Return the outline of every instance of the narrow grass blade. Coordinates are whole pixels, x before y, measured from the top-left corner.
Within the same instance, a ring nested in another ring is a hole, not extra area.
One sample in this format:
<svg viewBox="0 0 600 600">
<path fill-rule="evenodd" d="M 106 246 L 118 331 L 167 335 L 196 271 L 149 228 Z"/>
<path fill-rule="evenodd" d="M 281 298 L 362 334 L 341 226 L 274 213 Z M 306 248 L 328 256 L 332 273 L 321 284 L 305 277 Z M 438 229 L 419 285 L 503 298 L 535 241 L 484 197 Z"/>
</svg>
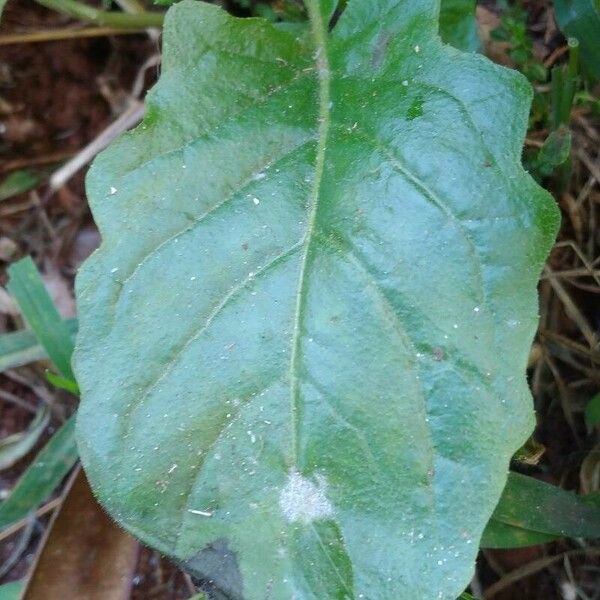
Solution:
<svg viewBox="0 0 600 600">
<path fill-rule="evenodd" d="M 510 549 L 526 547 L 548 543 L 560 539 L 560 536 L 555 536 L 517 527 L 503 523 L 492 518 L 485 529 L 480 543 L 480 547 L 488 549 Z"/>
<path fill-rule="evenodd" d="M 6 437 L 0 441 L 0 470 L 8 468 L 12 466 L 32 450 L 38 440 L 49 422 L 49 411 L 46 406 L 39 410 L 39 411 L 26 431 L 17 433 Z"/>
<path fill-rule="evenodd" d="M 36 509 L 39 504 L 49 496 L 76 462 L 78 455 L 74 432 L 75 424 L 75 418 L 73 415 L 53 436 L 19 480 L 8 499 L 0 504 L 0 529 L 5 527 L 24 517 L 30 512 Z"/>
<path fill-rule="evenodd" d="M 22 330 L 12 333 L 5 334 L 0 336 L 0 373 L 10 369 L 18 367 L 40 360 L 48 359 L 48 355 L 43 346 L 41 345 L 33 332 L 29 330 Z M 77 319 L 69 319 L 64 321 L 64 327 L 68 330 L 72 341 L 77 331 Z"/>
<path fill-rule="evenodd" d="M 598 393 L 589 401 L 586 407 L 585 412 L 585 420 L 589 427 L 593 427 L 600 424 L 600 393 Z"/>
<path fill-rule="evenodd" d="M 62 375 L 74 381 L 70 363 L 73 350 L 71 334 L 56 309 L 31 258 L 27 257 L 12 265 L 8 270 L 10 278 L 7 288 L 16 300 L 26 321 Z"/>
<path fill-rule="evenodd" d="M 37 186 L 40 181 L 40 179 L 35 173 L 25 170 L 14 172 L 7 176 L 0 184 L 0 201 L 8 199 L 15 195 L 25 192 Z M 0 18 L 1 18 L 4 2 L 0 0 Z"/>
<path fill-rule="evenodd" d="M 76 382 L 56 374 L 50 371 L 46 371 L 46 377 L 49 382 L 56 387 L 67 391 L 75 395 L 79 395 L 79 388 Z"/>
<path fill-rule="evenodd" d="M 24 581 L 15 581 L 7 583 L 0 585 L 0 600 L 20 600 L 22 592 L 24 588 Z M 1 2 L 0 5 L 1 8 Z"/>
</svg>

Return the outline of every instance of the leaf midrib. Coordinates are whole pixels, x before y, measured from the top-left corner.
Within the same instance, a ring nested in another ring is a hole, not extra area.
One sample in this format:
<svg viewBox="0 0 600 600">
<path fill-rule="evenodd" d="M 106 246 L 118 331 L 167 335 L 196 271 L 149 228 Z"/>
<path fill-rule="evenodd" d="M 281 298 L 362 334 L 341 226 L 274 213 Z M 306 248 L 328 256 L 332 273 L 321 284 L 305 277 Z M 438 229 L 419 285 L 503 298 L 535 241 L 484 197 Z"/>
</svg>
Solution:
<svg viewBox="0 0 600 600">
<path fill-rule="evenodd" d="M 315 49 L 315 59 L 319 89 L 318 98 L 318 140 L 315 161 L 315 171 L 310 203 L 309 214 L 298 281 L 294 319 L 290 364 L 290 399 L 291 421 L 291 469 L 297 469 L 299 464 L 299 437 L 298 433 L 299 423 L 298 415 L 300 399 L 298 373 L 302 317 L 306 293 L 306 274 L 309 254 L 315 226 L 321 182 L 323 177 L 326 147 L 330 124 L 329 106 L 330 102 L 330 86 L 331 80 L 329 60 L 327 52 L 327 39 L 328 31 L 321 12 L 319 0 L 305 0 L 310 22 Z"/>
</svg>

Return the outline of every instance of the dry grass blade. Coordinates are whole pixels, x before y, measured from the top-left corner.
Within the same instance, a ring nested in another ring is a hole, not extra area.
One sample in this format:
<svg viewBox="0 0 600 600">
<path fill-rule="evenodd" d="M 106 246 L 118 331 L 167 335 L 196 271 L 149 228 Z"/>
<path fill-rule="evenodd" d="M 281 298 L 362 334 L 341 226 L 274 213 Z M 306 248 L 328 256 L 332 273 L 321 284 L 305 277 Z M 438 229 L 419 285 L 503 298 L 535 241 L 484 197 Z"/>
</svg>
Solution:
<svg viewBox="0 0 600 600">
<path fill-rule="evenodd" d="M 547 556 L 531 562 L 527 563 L 523 566 L 510 572 L 504 576 L 498 581 L 487 589 L 484 595 L 484 600 L 489 600 L 503 591 L 521 580 L 547 568 L 552 565 L 562 561 L 566 558 L 576 557 L 580 556 L 595 557 L 600 556 L 600 548 L 590 548 L 583 550 L 574 550 L 566 552 L 553 556 Z"/>
<path fill-rule="evenodd" d="M 600 183 L 600 164 L 592 159 L 587 153 L 584 149 L 580 148 L 577 151 L 577 155 L 579 159 L 583 162 L 591 174 L 598 183 Z"/>
<path fill-rule="evenodd" d="M 0 542 L 13 535 L 27 525 L 30 520 L 29 516 L 0 531 Z M 50 501 L 38 509 L 34 514 L 37 519 L 56 509 L 62 503 L 62 498 L 56 498 Z"/>
<path fill-rule="evenodd" d="M 87 600 L 128 600 L 130 593 L 133 575 L 137 562 L 139 546 L 133 538 L 117 527 L 101 509 L 92 494 L 83 471 L 79 469 L 69 482 L 62 506 L 54 518 L 43 542 L 41 551 L 37 558 L 27 583 L 23 600 L 48 600 L 52 599 Z"/>
<path fill-rule="evenodd" d="M 11 34 L 0 36 L 0 46 L 3 46 L 26 43 L 39 43 L 51 41 L 58 41 L 74 39 L 111 36 L 120 35 L 127 35 L 144 33 L 145 29 L 136 28 L 130 29 L 119 29 L 108 27 L 87 27 L 89 28 L 75 29 L 70 28 L 41 31 L 36 31 L 27 33 Z"/>
<path fill-rule="evenodd" d="M 590 325 L 585 317 L 574 302 L 560 281 L 548 265 L 544 272 L 554 291 L 563 304 L 567 314 L 576 324 L 591 348 L 594 349 L 598 346 L 598 337 L 596 333 Z"/>
</svg>

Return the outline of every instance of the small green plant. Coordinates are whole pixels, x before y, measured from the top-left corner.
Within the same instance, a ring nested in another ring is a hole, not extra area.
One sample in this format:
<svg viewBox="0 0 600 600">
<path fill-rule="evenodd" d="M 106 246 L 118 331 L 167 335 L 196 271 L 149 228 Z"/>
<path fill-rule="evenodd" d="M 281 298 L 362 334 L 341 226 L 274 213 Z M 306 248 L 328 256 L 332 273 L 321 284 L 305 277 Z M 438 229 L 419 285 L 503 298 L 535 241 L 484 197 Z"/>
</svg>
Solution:
<svg viewBox="0 0 600 600">
<path fill-rule="evenodd" d="M 547 69 L 540 62 L 535 59 L 533 52 L 533 44 L 527 28 L 527 13 L 518 2 L 508 5 L 501 18 L 501 26 L 492 32 L 493 39 L 508 43 L 507 53 L 525 76 L 533 82 L 544 82 L 547 78 Z"/>
</svg>

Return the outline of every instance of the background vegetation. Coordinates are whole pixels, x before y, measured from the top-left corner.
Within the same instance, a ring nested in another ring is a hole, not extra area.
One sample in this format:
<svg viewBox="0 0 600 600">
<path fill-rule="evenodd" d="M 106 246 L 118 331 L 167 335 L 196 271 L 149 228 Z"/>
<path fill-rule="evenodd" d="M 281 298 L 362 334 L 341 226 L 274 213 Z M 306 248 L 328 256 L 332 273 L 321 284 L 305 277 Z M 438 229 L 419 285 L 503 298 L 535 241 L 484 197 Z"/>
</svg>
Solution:
<svg viewBox="0 0 600 600">
<path fill-rule="evenodd" d="M 72 286 L 76 269 L 100 241 L 88 209 L 82 182 L 87 163 L 109 140 L 141 119 L 143 93 L 156 79 L 160 66 L 160 10 L 133 0 L 119 0 L 116 6 L 98 5 L 93 9 L 69 0 L 43 0 L 44 7 L 22 0 L 9 0 L 0 23 L 0 260 L 3 267 L 31 254 L 36 262 L 21 262 L 2 276 L 0 292 L 0 331 L 20 330 L 26 321 L 31 331 L 0 340 L 0 501 L 0 579 L 0 600 L 18 596 L 21 580 L 37 565 L 26 598 L 48 597 L 49 585 L 61 586 L 68 598 L 87 598 L 85 589 L 102 590 L 103 598 L 164 599 L 189 598 L 196 592 L 192 580 L 155 552 L 120 534 L 97 510 L 75 463 L 71 416 L 77 404 L 77 389 L 69 365 L 75 314 Z M 475 20 L 464 20 L 464 3 L 447 2 L 443 32 L 449 42 L 471 50 L 481 50 L 496 62 L 521 70 L 534 85 L 535 95 L 523 157 L 528 170 L 555 196 L 563 215 L 562 230 L 540 282 L 540 328 L 530 356 L 529 375 L 538 417 L 537 432 L 514 460 L 513 470 L 586 496 L 592 506 L 600 489 L 600 227 L 600 99 L 597 81 L 600 69 L 600 14 L 594 0 L 559 2 L 540 0 L 509 2 L 499 0 L 478 3 Z M 482 550 L 471 590 L 479 598 L 591 600 L 600 598 L 600 545 L 577 535 L 595 526 L 582 517 L 573 538 L 538 537 L 541 543 L 516 550 Z M 225 4 L 234 14 L 291 20 L 303 19 L 303 8 L 293 0 L 263 2 L 236 0 Z M 101 547 L 104 570 L 72 558 L 97 556 Z M 544 503 L 545 511 L 556 523 L 573 505 L 552 512 Z M 532 510 L 540 507 L 532 495 Z M 56 367 L 49 371 L 48 356 Z"/>
</svg>

